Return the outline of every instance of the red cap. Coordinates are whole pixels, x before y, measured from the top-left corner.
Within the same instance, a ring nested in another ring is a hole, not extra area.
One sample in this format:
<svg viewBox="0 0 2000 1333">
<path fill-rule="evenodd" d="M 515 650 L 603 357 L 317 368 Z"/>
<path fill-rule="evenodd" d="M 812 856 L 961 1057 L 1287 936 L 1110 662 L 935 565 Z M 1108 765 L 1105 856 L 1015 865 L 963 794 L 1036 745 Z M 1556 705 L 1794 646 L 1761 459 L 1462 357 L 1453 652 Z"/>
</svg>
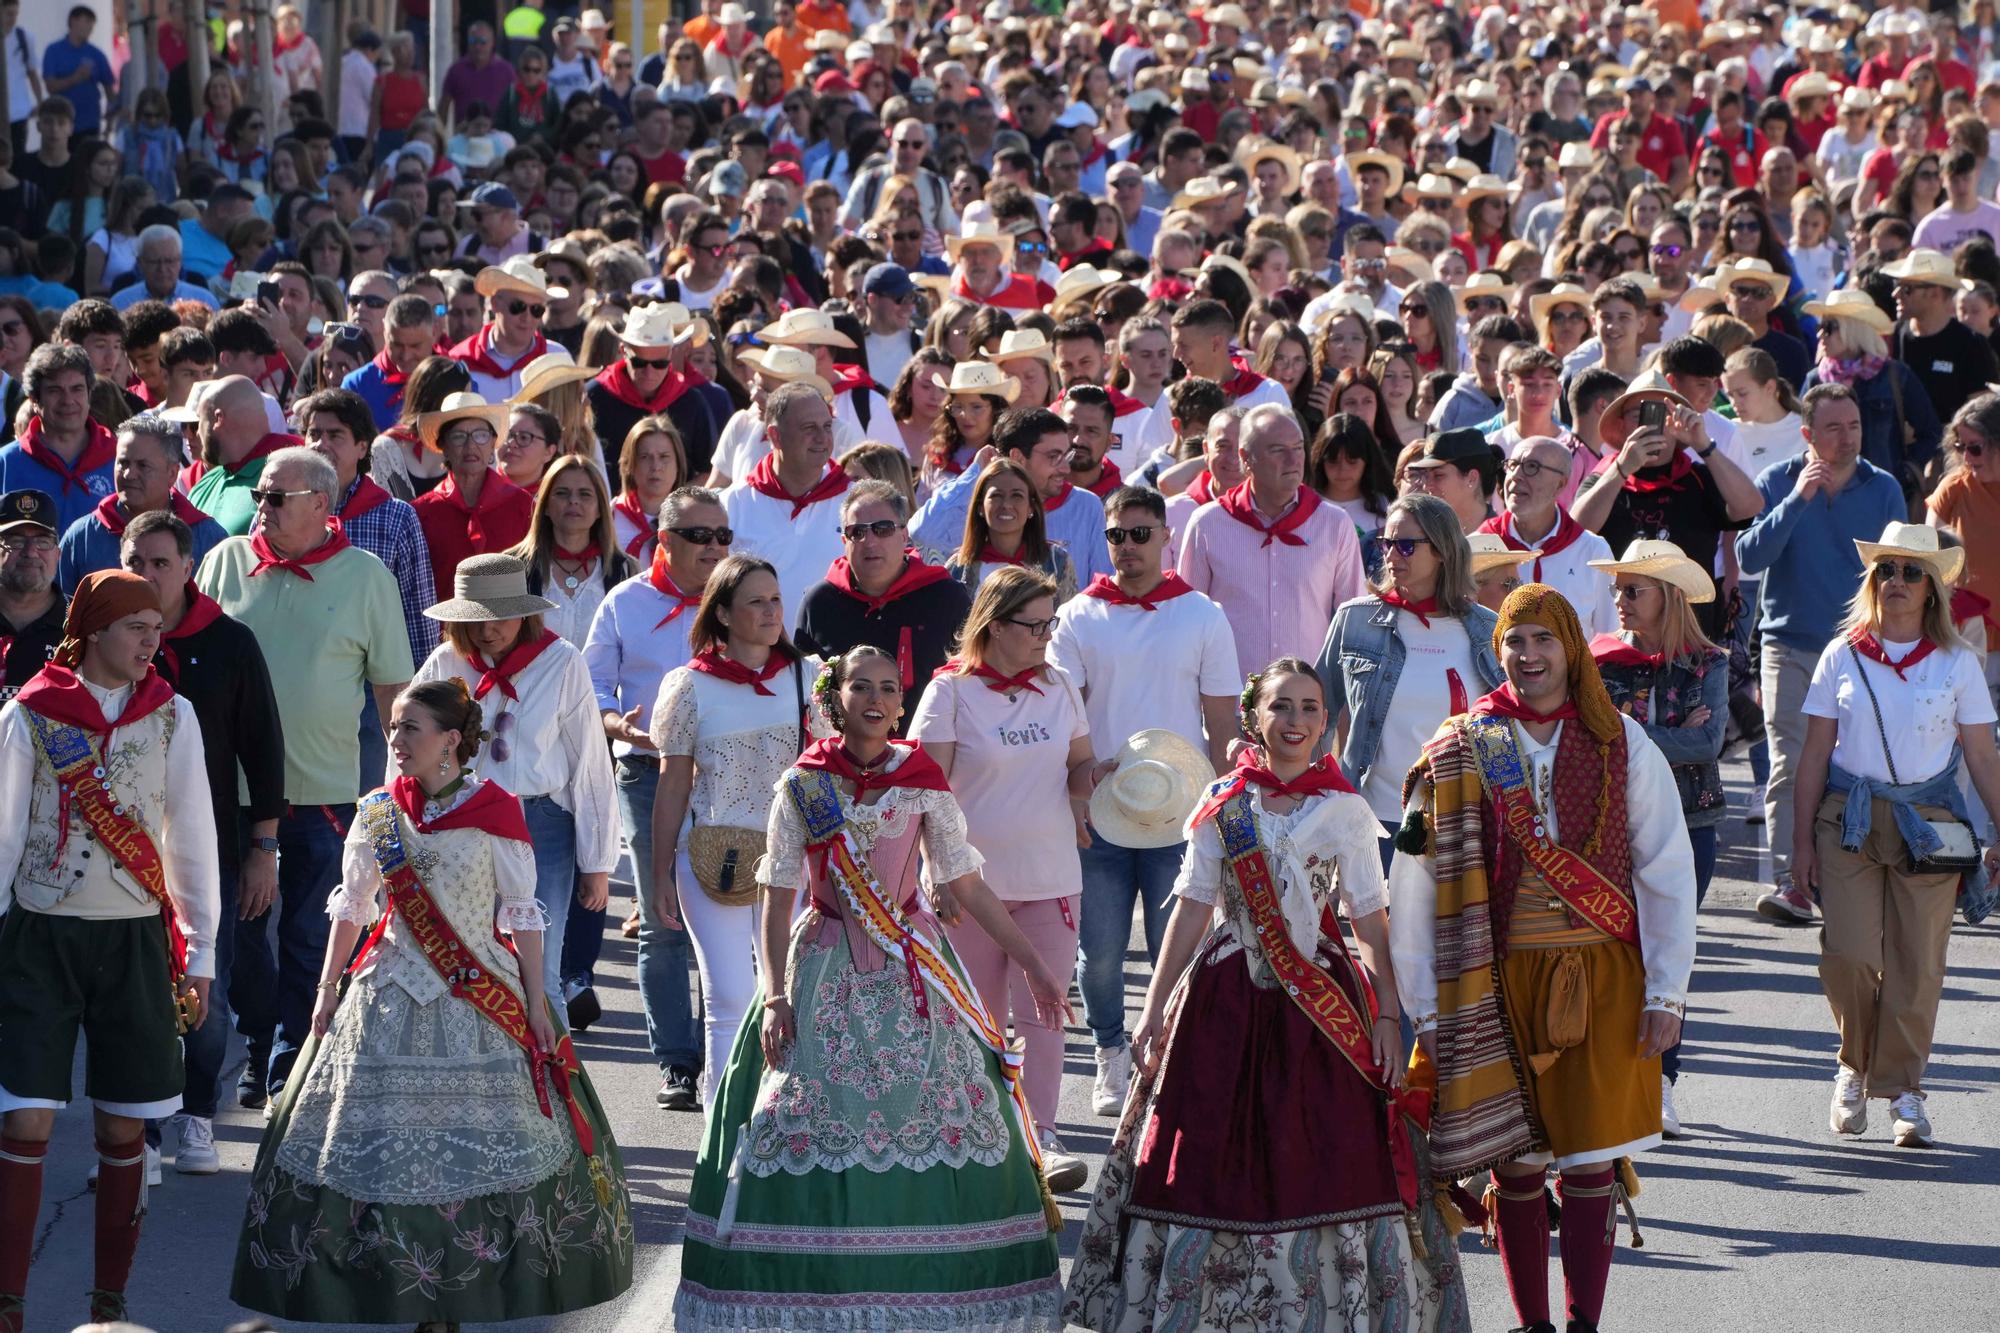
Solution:
<svg viewBox="0 0 2000 1333">
<path fill-rule="evenodd" d="M 767 166 L 766 176 L 770 178 L 781 178 L 796 188 L 803 189 L 806 183 L 805 175 L 799 163 L 788 161 L 774 161 Z"/>
<path fill-rule="evenodd" d="M 857 91 L 856 85 L 848 79 L 844 73 L 838 70 L 829 70 L 818 76 L 813 85 L 815 93 L 822 94 L 837 93 L 852 94 Z"/>
</svg>

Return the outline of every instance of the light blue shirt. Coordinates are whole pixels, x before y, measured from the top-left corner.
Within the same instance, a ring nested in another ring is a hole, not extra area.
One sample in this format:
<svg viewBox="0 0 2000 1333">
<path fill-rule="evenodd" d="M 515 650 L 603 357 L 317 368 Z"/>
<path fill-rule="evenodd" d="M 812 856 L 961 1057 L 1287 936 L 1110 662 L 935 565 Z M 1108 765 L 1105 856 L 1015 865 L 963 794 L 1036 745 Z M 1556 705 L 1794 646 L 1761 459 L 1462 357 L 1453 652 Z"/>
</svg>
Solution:
<svg viewBox="0 0 2000 1333">
<path fill-rule="evenodd" d="M 689 636 L 697 610 L 690 604 L 669 624 L 660 623 L 678 604 L 654 588 L 645 574 L 621 582 L 609 592 L 593 618 L 583 651 L 599 709 L 625 713 L 639 707 L 638 728 L 646 731 L 665 674 L 688 663 L 693 656 Z M 635 751 L 625 741 L 613 741 L 613 752 L 621 757 Z"/>
<path fill-rule="evenodd" d="M 169 304 L 183 300 L 193 300 L 211 309 L 218 309 L 218 303 L 213 295 L 207 288 L 178 280 L 174 289 L 165 299 Z M 139 281 L 127 285 L 111 295 L 109 302 L 115 310 L 123 311 L 143 300 L 148 299 L 150 294 L 144 282 Z"/>
<path fill-rule="evenodd" d="M 1075 486 L 1060 507 L 1046 513 L 1046 533 L 1049 540 L 1063 545 L 1071 556 L 1079 588 L 1086 586 L 1095 574 L 1113 575 L 1104 530 L 1106 521 L 1102 502 L 1089 492 Z M 921 546 L 941 552 L 955 551 L 963 540 L 965 523 L 977 474 L 969 469 L 937 488 L 912 520 L 911 533 Z"/>
</svg>

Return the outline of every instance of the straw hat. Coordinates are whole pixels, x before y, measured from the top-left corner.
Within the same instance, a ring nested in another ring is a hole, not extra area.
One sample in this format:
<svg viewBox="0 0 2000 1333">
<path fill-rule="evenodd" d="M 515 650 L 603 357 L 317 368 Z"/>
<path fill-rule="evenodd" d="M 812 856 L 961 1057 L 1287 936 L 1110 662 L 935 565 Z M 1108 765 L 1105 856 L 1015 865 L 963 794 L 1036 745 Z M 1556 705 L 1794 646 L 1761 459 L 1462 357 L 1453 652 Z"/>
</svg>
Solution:
<svg viewBox="0 0 2000 1333">
<path fill-rule="evenodd" d="M 785 383 L 806 383 L 812 385 L 830 404 L 834 395 L 830 383 L 818 373 L 816 361 L 812 353 L 800 347 L 780 346 L 744 349 L 737 358 L 773 380 Z"/>
<path fill-rule="evenodd" d="M 1663 373 L 1656 369 L 1649 369 L 1642 372 L 1631 381 L 1624 393 L 1610 401 L 1600 413 L 1599 430 L 1601 438 L 1608 428 L 1621 430 L 1615 443 L 1622 446 L 1625 434 L 1619 424 L 1624 410 L 1628 405 L 1645 400 L 1658 400 L 1693 411 L 1691 404 L 1671 386 Z"/>
<path fill-rule="evenodd" d="M 1471 298 L 1497 298 L 1510 303 L 1518 292 L 1518 286 L 1507 283 L 1497 274 L 1481 271 L 1471 274 L 1457 292 L 1456 297 L 1460 314 L 1466 313 L 1466 301 Z"/>
<path fill-rule="evenodd" d="M 1172 209 L 1194 208 L 1222 202 L 1242 188 L 1235 183 L 1208 176 L 1193 178 L 1173 200 L 1171 205 Z"/>
<path fill-rule="evenodd" d="M 1465 182 L 1469 182 L 1483 173 L 1481 169 L 1476 163 L 1464 158 L 1450 158 L 1443 166 L 1444 173 Z"/>
<path fill-rule="evenodd" d="M 1595 151 L 1591 149 L 1587 141 L 1579 140 L 1563 145 L 1558 157 L 1558 170 L 1576 169 L 1588 170 L 1595 165 L 1596 157 Z"/>
<path fill-rule="evenodd" d="M 1691 603 L 1707 603 L 1714 600 L 1715 590 L 1712 578 L 1701 566 L 1691 559 L 1674 542 L 1652 539 L 1637 539 L 1628 544 L 1622 558 L 1589 560 L 1588 565 L 1613 577 L 1621 573 L 1649 577 L 1682 589 Z"/>
<path fill-rule="evenodd" d="M 569 295 L 566 288 L 549 286 L 547 276 L 536 264 L 533 257 L 523 254 L 508 259 L 502 265 L 483 268 L 475 279 L 475 289 L 481 296 L 490 296 L 502 292 L 514 292 L 547 300 L 561 299 Z"/>
<path fill-rule="evenodd" d="M 519 389 L 509 401 L 513 403 L 531 402 L 548 392 L 564 384 L 586 381 L 595 377 L 596 371 L 578 365 L 565 347 L 552 343 L 545 354 L 532 360 L 523 370 Z"/>
<path fill-rule="evenodd" d="M 1053 366 L 1054 358 L 1054 347 L 1038 328 L 1008 330 L 1003 334 L 997 349 L 987 354 L 989 360 L 997 366 L 1015 360 L 1038 359 Z"/>
<path fill-rule="evenodd" d="M 1502 537 L 1496 533 L 1475 532 L 1466 537 L 1470 555 L 1470 573 L 1476 578 L 1495 569 L 1506 567 L 1515 567 L 1542 554 L 1539 548 L 1522 551 L 1508 547 Z"/>
<path fill-rule="evenodd" d="M 1477 104 L 1497 109 L 1499 102 L 1498 88 L 1482 79 L 1473 79 L 1460 90 L 1459 95 L 1461 101 L 1469 105 Z"/>
<path fill-rule="evenodd" d="M 1760 258 L 1745 258 L 1718 266 L 1713 278 L 1714 286 L 1726 293 L 1736 282 L 1747 281 L 1762 283 L 1770 289 L 1773 301 L 1782 300 L 1790 285 L 1790 276 L 1776 272 L 1768 261 Z M 1956 278 L 1952 277 L 1951 285 L 1956 287 Z M 1948 270 L 1951 262 L 1946 258 L 1945 263 Z"/>
<path fill-rule="evenodd" d="M 779 319 L 758 332 L 759 339 L 768 345 L 805 346 L 828 346 L 853 349 L 857 346 L 848 335 L 840 332 L 829 315 L 816 308 L 801 306 L 788 311 Z"/>
<path fill-rule="evenodd" d="M 1908 251 L 1902 259 L 1884 266 L 1881 272 L 1895 281 L 1942 287 L 1956 291 L 1960 282 L 1951 257 L 1934 249 L 1919 248 Z"/>
<path fill-rule="evenodd" d="M 1490 173 L 1478 173 L 1464 185 L 1461 195 L 1462 202 L 1468 205 L 1481 199 L 1491 197 L 1499 197 L 1504 199 L 1507 193 L 1507 184 L 1500 176 Z"/>
<path fill-rule="evenodd" d="M 1389 43 L 1383 54 L 1384 63 L 1405 60 L 1421 63 L 1426 57 L 1425 49 L 1420 43 L 1409 39 L 1399 39 Z"/>
<path fill-rule="evenodd" d="M 991 245 L 998 249 L 1001 263 L 1006 263 L 1013 254 L 1013 238 L 990 219 L 968 220 L 963 222 L 960 234 L 946 237 L 947 250 L 952 261 L 957 262 L 964 247 L 968 245 Z"/>
<path fill-rule="evenodd" d="M 1456 197 L 1461 187 L 1455 178 L 1439 173 L 1425 172 L 1414 184 L 1406 185 L 1402 191 L 1402 196 L 1406 202 L 1414 204 L 1423 199 L 1440 199 L 1448 201 Z"/>
<path fill-rule="evenodd" d="M 1940 547 L 1937 530 L 1929 525 L 1890 521 L 1876 542 L 1868 542 L 1856 539 L 1855 545 L 1864 566 L 1871 566 L 1884 555 L 1905 557 L 1926 565 L 1941 582 L 1948 586 L 1956 581 L 1963 568 L 1965 552 L 1963 547 Z"/>
<path fill-rule="evenodd" d="M 1149 729 L 1130 736 L 1115 758 L 1115 769 L 1098 784 L 1090 800 L 1090 823 L 1109 843 L 1128 848 L 1164 848 L 1183 841 L 1183 827 L 1205 788 L 1216 778 L 1206 754 L 1179 734 L 1165 729 Z"/>
<path fill-rule="evenodd" d="M 1863 113 L 1873 111 L 1876 101 L 1874 94 L 1869 90 L 1856 85 L 1848 87 L 1842 91 L 1839 101 L 1839 108 L 1842 113 L 1857 111 Z"/>
<path fill-rule="evenodd" d="M 1062 274 L 1055 286 L 1055 298 L 1050 307 L 1059 308 L 1073 300 L 1079 299 L 1123 280 L 1122 275 L 1112 271 L 1102 270 L 1088 263 L 1080 263 Z"/>
<path fill-rule="evenodd" d="M 1794 80 L 1784 94 L 1786 101 L 1794 104 L 1812 97 L 1830 97 L 1834 91 L 1834 86 L 1825 75 L 1817 71 L 1810 71 Z"/>
<path fill-rule="evenodd" d="M 1210 255 L 1201 262 L 1200 271 L 1219 269 L 1230 271 L 1241 280 L 1254 296 L 1256 292 L 1256 285 L 1246 265 L 1232 256 L 1216 253 Z"/>
<path fill-rule="evenodd" d="M 1332 292 L 1320 318 L 1320 327 L 1324 328 L 1334 320 L 1344 315 L 1352 315 L 1367 324 L 1372 324 L 1379 314 L 1372 299 L 1364 293 L 1350 290 Z"/>
<path fill-rule="evenodd" d="M 528 593 L 526 562 L 509 554 L 476 554 L 461 561 L 454 574 L 454 597 L 430 606 L 423 613 L 426 617 L 443 622 L 482 622 L 523 618 L 557 609 L 553 601 Z"/>
<path fill-rule="evenodd" d="M 665 349 L 674 345 L 676 329 L 669 310 L 663 304 L 629 309 L 618 333 L 619 341 L 627 347 L 644 350 Z"/>
<path fill-rule="evenodd" d="M 1246 138 L 1237 150 L 1237 162 L 1254 178 L 1257 165 L 1262 161 L 1271 160 L 1278 162 L 1285 171 L 1285 181 L 1280 193 L 1288 195 L 1298 190 L 1302 171 L 1302 160 L 1300 154 L 1285 144 L 1270 140 Z"/>
<path fill-rule="evenodd" d="M 487 423 L 498 434 L 504 431 L 512 409 L 505 403 L 489 403 L 480 394 L 472 392 L 458 392 L 446 395 L 439 410 L 419 415 L 416 425 L 424 444 L 434 450 L 439 448 L 438 439 L 445 427 L 455 421 L 476 419 Z"/>
<path fill-rule="evenodd" d="M 931 377 L 933 383 L 951 395 L 999 396 L 1004 402 L 1012 404 L 1021 389 L 1019 380 L 1002 372 L 997 365 L 982 361 L 961 361 L 953 365 L 949 380 L 934 372 Z"/>
<path fill-rule="evenodd" d="M 1246 12 L 1241 6 L 1232 3 L 1222 5 L 1206 13 L 1205 18 L 1211 27 L 1225 25 L 1234 27 L 1241 33 L 1250 31 L 1252 25 Z"/>
<path fill-rule="evenodd" d="M 1401 160 L 1390 154 L 1371 149 L 1347 154 L 1347 159 L 1350 175 L 1358 181 L 1358 174 L 1363 167 L 1373 166 L 1381 168 L 1388 172 L 1389 180 L 1386 194 L 1392 195 L 1400 191 L 1405 179 L 1405 169 Z"/>
<path fill-rule="evenodd" d="M 1719 272 L 1714 280 L 1693 282 L 1677 302 L 1677 306 L 1680 310 L 1699 316 L 1727 303 L 1724 295 L 1712 282 L 1721 280 Z"/>
<path fill-rule="evenodd" d="M 1435 270 L 1428 258 L 1417 252 L 1406 248 L 1392 245 L 1386 248 L 1384 258 L 1389 271 L 1401 273 L 1411 280 L 1427 282 L 1435 280 Z"/>
<path fill-rule="evenodd" d="M 1548 314 L 1558 305 L 1573 304 L 1582 308 L 1587 316 L 1590 308 L 1590 294 L 1582 287 L 1573 283 L 1558 283 L 1554 288 L 1530 298 L 1530 309 L 1531 317 L 1537 329 L 1545 332 Z"/>
<path fill-rule="evenodd" d="M 1824 300 L 1807 302 L 1802 308 L 1805 313 L 1820 319 L 1844 318 L 1856 320 L 1885 337 L 1893 331 L 1893 322 L 1868 293 L 1861 288 L 1842 288 L 1829 293 Z"/>
</svg>

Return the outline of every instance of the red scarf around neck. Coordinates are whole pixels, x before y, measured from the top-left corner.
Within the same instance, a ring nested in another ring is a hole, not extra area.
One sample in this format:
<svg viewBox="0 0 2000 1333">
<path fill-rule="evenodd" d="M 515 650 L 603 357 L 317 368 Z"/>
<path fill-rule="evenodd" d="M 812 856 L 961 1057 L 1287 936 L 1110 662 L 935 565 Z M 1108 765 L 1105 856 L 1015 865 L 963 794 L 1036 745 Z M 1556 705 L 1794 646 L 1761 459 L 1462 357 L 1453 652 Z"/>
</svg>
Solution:
<svg viewBox="0 0 2000 1333">
<path fill-rule="evenodd" d="M 95 508 L 94 513 L 102 525 L 114 536 L 122 536 L 129 523 L 115 494 L 102 499 Z M 178 491 L 172 491 L 169 498 L 168 509 L 191 528 L 207 520 L 208 516 Z"/>
<path fill-rule="evenodd" d="M 1623 489 L 1638 493 L 1648 493 L 1676 488 L 1693 470 L 1695 465 L 1686 450 L 1676 450 L 1669 463 L 1658 467 L 1641 469 L 1624 478 Z M 1617 455 L 1613 452 L 1610 465 L 1615 468 Z"/>
<path fill-rule="evenodd" d="M 1065 481 L 1057 495 L 1052 499 L 1044 500 L 1044 509 L 1045 515 L 1054 513 L 1066 503 L 1077 488 L 1072 483 Z"/>
<path fill-rule="evenodd" d="M 311 552 L 294 558 L 280 557 L 271 547 L 261 527 L 251 537 L 251 547 L 258 560 L 248 575 L 254 577 L 271 568 L 283 570 L 309 582 L 315 581 L 308 568 L 326 561 L 350 547 L 342 521 L 336 517 L 327 520 L 328 539 Z"/>
<path fill-rule="evenodd" d="M 745 479 L 745 483 L 758 492 L 768 497 L 789 502 L 792 507 L 790 518 L 796 519 L 809 506 L 844 493 L 851 480 L 837 462 L 829 462 L 825 472 L 803 495 L 795 495 L 785 489 L 778 476 L 777 456 L 774 452 L 763 456 Z"/>
<path fill-rule="evenodd" d="M 1110 385 L 1104 385 L 1104 389 L 1111 403 L 1114 419 L 1124 417 L 1143 410 L 1145 406 L 1140 400 Z"/>
<path fill-rule="evenodd" d="M 627 553 L 636 557 L 648 540 L 657 538 L 657 522 L 655 516 L 647 512 L 636 495 L 629 492 L 622 492 L 613 502 L 614 510 L 624 515 L 638 530 L 632 541 L 625 547 Z"/>
<path fill-rule="evenodd" d="M 1115 490 L 1124 484 L 1121 471 L 1115 462 L 1107 459 L 1103 462 L 1099 481 L 1084 487 L 1101 500 L 1106 498 Z"/>
<path fill-rule="evenodd" d="M 1161 603 L 1196 591 L 1176 573 L 1169 572 L 1151 591 L 1137 595 L 1127 594 L 1111 576 L 1099 574 L 1082 590 L 1083 595 L 1121 606 L 1137 606 L 1149 612 L 1158 610 Z"/>
<path fill-rule="evenodd" d="M 416 778 L 399 774 L 388 786 L 397 807 L 421 833 L 428 834 L 457 829 L 479 829 L 492 835 L 525 843 L 532 843 L 520 802 L 496 783 L 484 780 L 471 797 L 430 823 L 422 818 L 427 796 Z"/>
<path fill-rule="evenodd" d="M 222 614 L 219 604 L 198 589 L 191 579 L 185 586 L 186 608 L 179 624 L 163 633 L 160 653 L 176 686 L 180 676 L 180 661 L 174 642 L 191 637 L 212 625 Z"/>
<path fill-rule="evenodd" d="M 64 495 L 74 488 L 88 489 L 89 475 L 111 466 L 115 460 L 116 436 L 93 419 L 86 419 L 84 444 L 73 466 L 64 462 L 47 439 L 42 419 L 37 413 L 30 418 L 18 441 L 22 451 L 27 457 L 56 475 Z"/>
<path fill-rule="evenodd" d="M 1239 753 L 1236 767 L 1211 789 L 1195 812 L 1191 822 L 1198 825 L 1208 819 L 1228 801 L 1252 785 L 1262 788 L 1267 797 L 1299 797 L 1338 792 L 1354 793 L 1354 789 L 1344 776 L 1332 756 L 1324 756 L 1291 781 L 1281 780 L 1264 765 L 1264 751 L 1253 746 Z"/>
<path fill-rule="evenodd" d="M 528 349 L 508 367 L 503 367 L 494 359 L 492 337 L 498 326 L 491 323 L 451 349 L 450 358 L 461 362 L 470 370 L 492 379 L 505 380 L 510 378 L 516 370 L 546 353 L 548 344 L 544 335 L 537 331 Z"/>
<path fill-rule="evenodd" d="M 1274 540 L 1289 546 L 1306 546 L 1306 539 L 1297 535 L 1297 530 L 1309 520 L 1322 502 L 1318 493 L 1303 485 L 1299 487 L 1295 504 L 1285 515 L 1274 523 L 1267 523 L 1257 510 L 1251 494 L 1251 482 L 1247 480 L 1217 497 L 1217 502 L 1232 518 L 1264 534 L 1263 546 L 1271 546 Z"/>
<path fill-rule="evenodd" d="M 115 722 L 107 721 L 98 702 L 73 669 L 51 662 L 21 687 L 15 698 L 20 706 L 56 722 L 74 726 L 107 739 L 116 727 L 134 724 L 159 708 L 169 705 L 174 697 L 173 687 L 150 665 L 146 675 L 134 683 L 123 711 Z"/>
<path fill-rule="evenodd" d="M 619 401 L 649 415 L 663 412 L 702 379 L 698 374 L 669 371 L 649 398 L 637 388 L 627 361 L 622 359 L 613 363 L 597 376 L 594 382 Z"/>
<path fill-rule="evenodd" d="M 1907 679 L 1906 670 L 1922 661 L 1936 650 L 1937 645 L 1928 638 L 1923 638 L 1902 658 L 1890 658 L 1879 637 L 1858 626 L 1849 636 L 1849 642 L 1860 655 L 1890 668 L 1899 679 Z"/>
<path fill-rule="evenodd" d="M 691 669 L 734 684 L 748 684 L 760 695 L 772 697 L 776 694 L 765 684 L 793 665 L 795 658 L 774 649 L 771 653 L 764 668 L 758 671 L 722 655 L 721 650 L 711 648 L 695 656 L 688 664 Z"/>
<path fill-rule="evenodd" d="M 825 771 L 854 784 L 856 802 L 861 801 L 869 791 L 899 789 L 950 791 L 947 779 L 939 765 L 916 741 L 893 741 L 876 764 L 865 767 L 858 762 L 839 737 L 827 737 L 810 742 L 795 766 L 804 771 Z M 904 754 L 902 762 L 891 769 L 886 762 L 896 750 Z"/>
<path fill-rule="evenodd" d="M 398 369 L 386 348 L 376 354 L 370 363 L 380 372 L 384 384 L 392 388 L 401 388 L 408 381 L 408 375 Z"/>
<path fill-rule="evenodd" d="M 944 568 L 926 563 L 916 548 L 910 546 L 904 550 L 905 563 L 901 572 L 880 596 L 872 596 L 864 592 L 855 584 L 849 560 L 845 555 L 838 557 L 830 564 L 825 580 L 840 591 L 864 604 L 870 613 L 879 613 L 890 603 L 907 594 L 946 580 L 950 577 Z"/>
<path fill-rule="evenodd" d="M 1554 711 L 1546 714 L 1535 712 L 1519 699 L 1510 683 L 1504 683 L 1498 688 L 1474 701 L 1470 711 L 1476 715 L 1500 716 L 1529 723 L 1537 723 L 1580 718 L 1574 699 L 1568 699 Z"/>
<path fill-rule="evenodd" d="M 974 666 L 955 658 L 945 662 L 944 672 L 970 676 L 985 681 L 988 689 L 997 692 L 1031 691 L 1041 696 L 1045 693 L 1037 682 L 1045 667 L 1035 666 L 1013 676 L 1004 675 L 991 666 L 983 664 Z"/>
<path fill-rule="evenodd" d="M 1588 645 L 1593 658 L 1600 667 L 1626 667 L 1650 669 L 1656 671 L 1663 669 L 1667 659 L 1667 653 L 1646 653 L 1619 635 L 1604 632 L 1594 637 Z"/>
<path fill-rule="evenodd" d="M 1199 505 L 1209 503 L 1217 499 L 1218 495 L 1215 489 L 1215 480 L 1211 471 L 1204 469 L 1188 487 L 1186 493 Z"/>
<path fill-rule="evenodd" d="M 681 590 L 671 577 L 665 546 L 656 545 L 647 576 L 648 582 L 673 604 L 665 615 L 654 627 L 655 632 L 673 622 L 691 608 L 698 607 L 701 597 L 699 592 L 691 595 Z"/>
<path fill-rule="evenodd" d="M 479 658 L 473 659 L 472 666 L 482 666 L 482 674 L 473 692 L 474 700 L 482 700 L 497 687 L 509 700 L 519 701 L 519 696 L 512 681 L 561 637 L 554 632 L 546 629 L 537 640 L 519 642 L 504 655 L 500 661 L 489 666 L 483 666 Z"/>
<path fill-rule="evenodd" d="M 1480 525 L 1478 531 L 1498 535 L 1509 549 L 1524 551 L 1534 549 L 1540 552 L 1533 564 L 1532 581 L 1543 582 L 1542 561 L 1569 548 L 1585 534 L 1586 529 L 1566 511 L 1557 506 L 1557 524 L 1544 540 L 1532 545 L 1519 537 L 1514 515 L 1504 512 L 1489 519 Z"/>
<path fill-rule="evenodd" d="M 1028 563 L 1024 542 L 1014 555 L 1007 555 L 991 545 L 982 546 L 978 556 L 978 562 L 982 564 L 1006 565 L 1026 568 Z"/>
<path fill-rule="evenodd" d="M 1265 377 L 1251 369 L 1246 365 L 1237 365 L 1238 375 L 1220 386 L 1226 396 L 1233 402 L 1252 392 L 1265 381 Z"/>
<path fill-rule="evenodd" d="M 1437 598 L 1411 599 L 1393 588 L 1382 590 L 1378 595 L 1383 604 L 1408 612 L 1417 618 L 1426 629 L 1430 627 L 1430 616 L 1438 613 Z"/>
<path fill-rule="evenodd" d="M 353 491 L 341 506 L 338 516 L 344 524 L 367 514 L 392 499 L 388 491 L 365 475 L 358 477 Z"/>
</svg>

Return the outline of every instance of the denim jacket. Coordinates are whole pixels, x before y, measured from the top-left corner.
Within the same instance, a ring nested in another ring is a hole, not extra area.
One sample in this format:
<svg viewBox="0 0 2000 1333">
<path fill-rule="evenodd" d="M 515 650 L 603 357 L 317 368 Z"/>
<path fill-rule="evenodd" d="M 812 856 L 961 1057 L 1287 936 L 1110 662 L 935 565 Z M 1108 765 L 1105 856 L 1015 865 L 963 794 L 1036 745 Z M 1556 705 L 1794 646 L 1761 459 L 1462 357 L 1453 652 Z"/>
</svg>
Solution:
<svg viewBox="0 0 2000 1333">
<path fill-rule="evenodd" d="M 1397 610 L 1371 594 L 1345 602 L 1336 612 L 1316 668 L 1326 696 L 1329 718 L 1337 720 L 1344 709 L 1349 717 L 1345 746 L 1338 759 L 1349 781 L 1359 787 L 1376 758 L 1384 717 L 1391 706 L 1405 658 L 1405 647 L 1396 631 Z M 1465 682 L 1472 699 L 1497 687 L 1504 680 L 1491 642 L 1498 615 L 1474 602 L 1461 618 L 1470 641 L 1476 681 Z"/>
<path fill-rule="evenodd" d="M 1970 823 L 1969 806 L 1957 781 L 1963 755 L 1955 746 L 1948 764 L 1930 779 L 1900 785 L 1859 777 L 1829 762 L 1827 793 L 1845 793 L 1847 799 L 1841 819 L 1841 846 L 1851 852 L 1859 849 L 1871 830 L 1874 796 L 1890 802 L 1892 816 L 1912 858 L 1930 855 L 1939 843 L 1918 805 L 1942 806 L 1960 820 Z M 2000 903 L 2000 883 L 1979 869 L 1961 876 L 1958 900 L 1959 910 L 1968 924 L 1979 925 Z"/>
</svg>

